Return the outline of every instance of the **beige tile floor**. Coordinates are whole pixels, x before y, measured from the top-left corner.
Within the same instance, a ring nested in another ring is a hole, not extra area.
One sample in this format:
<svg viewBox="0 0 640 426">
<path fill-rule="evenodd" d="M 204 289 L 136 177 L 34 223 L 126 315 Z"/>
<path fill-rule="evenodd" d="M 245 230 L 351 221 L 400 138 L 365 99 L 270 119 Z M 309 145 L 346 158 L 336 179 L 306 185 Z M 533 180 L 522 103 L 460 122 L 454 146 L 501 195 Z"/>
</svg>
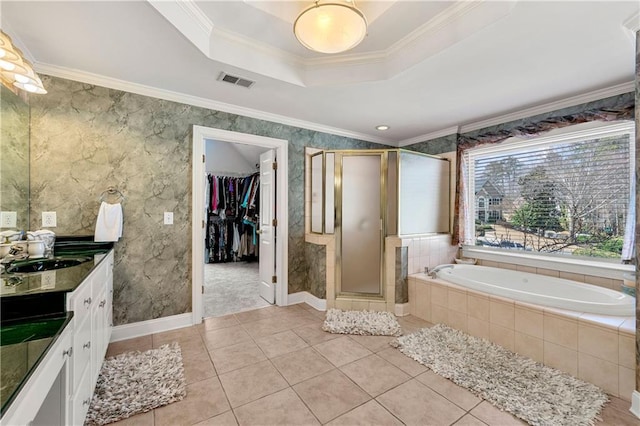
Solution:
<svg viewBox="0 0 640 426">
<path fill-rule="evenodd" d="M 187 397 L 183 400 L 119 422 L 113 425 L 370 425 L 522 425 L 521 421 L 483 401 L 464 389 L 430 371 L 389 346 L 390 337 L 333 335 L 320 330 L 324 315 L 305 304 L 285 307 L 269 307 L 206 320 L 200 325 L 114 343 L 109 346 L 107 357 L 131 350 L 146 350 L 177 340 L 182 348 L 187 384 Z M 628 412 L 629 404 L 615 397 L 605 408 L 600 425 L 640 425 L 640 421 Z M 410 316 L 398 319 L 406 334 L 431 324 Z"/>
</svg>

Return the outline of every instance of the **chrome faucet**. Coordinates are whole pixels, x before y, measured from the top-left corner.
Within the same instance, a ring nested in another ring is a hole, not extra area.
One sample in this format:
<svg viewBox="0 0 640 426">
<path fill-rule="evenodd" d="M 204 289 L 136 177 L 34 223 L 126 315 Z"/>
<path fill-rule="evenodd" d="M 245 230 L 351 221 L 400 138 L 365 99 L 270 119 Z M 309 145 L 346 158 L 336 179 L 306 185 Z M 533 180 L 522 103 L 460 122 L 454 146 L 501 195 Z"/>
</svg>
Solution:
<svg viewBox="0 0 640 426">
<path fill-rule="evenodd" d="M 429 271 L 427 273 L 430 278 L 437 278 L 437 273 L 441 270 L 449 268 L 453 268 L 454 264 L 443 264 L 437 266 L 433 268 Z M 428 267 L 424 269 L 428 270 Z"/>
</svg>

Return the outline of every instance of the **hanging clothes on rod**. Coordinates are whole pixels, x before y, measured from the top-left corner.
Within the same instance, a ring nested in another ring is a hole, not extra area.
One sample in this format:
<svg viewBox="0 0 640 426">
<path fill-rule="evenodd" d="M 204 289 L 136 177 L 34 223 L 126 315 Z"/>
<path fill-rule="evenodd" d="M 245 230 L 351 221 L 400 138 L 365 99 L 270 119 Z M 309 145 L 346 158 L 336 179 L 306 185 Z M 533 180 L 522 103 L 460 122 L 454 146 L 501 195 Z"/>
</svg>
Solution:
<svg viewBox="0 0 640 426">
<path fill-rule="evenodd" d="M 207 232 L 205 244 L 207 257 L 207 263 L 213 263 L 237 261 L 252 261 L 258 259 L 257 228 L 259 221 L 259 172 L 245 177 L 239 177 L 209 174 L 207 176 Z"/>
</svg>

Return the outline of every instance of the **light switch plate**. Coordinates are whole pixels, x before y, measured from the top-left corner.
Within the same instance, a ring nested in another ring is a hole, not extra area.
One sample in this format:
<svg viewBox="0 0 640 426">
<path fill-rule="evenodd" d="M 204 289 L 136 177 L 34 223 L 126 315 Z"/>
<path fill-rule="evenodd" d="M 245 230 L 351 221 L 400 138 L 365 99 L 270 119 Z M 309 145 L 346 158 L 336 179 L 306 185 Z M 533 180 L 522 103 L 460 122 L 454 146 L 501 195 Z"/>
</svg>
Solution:
<svg viewBox="0 0 640 426">
<path fill-rule="evenodd" d="M 56 227 L 57 225 L 57 221 L 56 212 L 42 212 L 42 227 Z"/>
<path fill-rule="evenodd" d="M 4 211 L 0 212 L 0 227 L 3 228 L 15 228 L 17 225 L 17 212 L 13 211 Z"/>
<path fill-rule="evenodd" d="M 172 225 L 173 223 L 173 212 L 164 212 L 164 224 L 167 225 Z"/>
</svg>

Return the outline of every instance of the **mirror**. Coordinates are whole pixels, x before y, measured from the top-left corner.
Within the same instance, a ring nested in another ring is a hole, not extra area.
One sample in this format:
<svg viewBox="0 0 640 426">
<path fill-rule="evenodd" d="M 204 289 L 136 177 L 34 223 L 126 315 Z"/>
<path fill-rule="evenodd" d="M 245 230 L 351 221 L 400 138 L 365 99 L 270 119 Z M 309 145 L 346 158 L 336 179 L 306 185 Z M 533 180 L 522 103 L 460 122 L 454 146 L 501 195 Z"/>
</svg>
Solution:
<svg viewBox="0 0 640 426">
<path fill-rule="evenodd" d="M 29 106 L 25 100 L 4 86 L 0 85 L 0 181 L 0 212 L 16 212 L 16 226 L 5 226 L 7 223 L 0 223 L 0 230 L 13 229 L 20 229 L 27 230 L 29 226 L 29 131 L 30 110 Z"/>
</svg>

